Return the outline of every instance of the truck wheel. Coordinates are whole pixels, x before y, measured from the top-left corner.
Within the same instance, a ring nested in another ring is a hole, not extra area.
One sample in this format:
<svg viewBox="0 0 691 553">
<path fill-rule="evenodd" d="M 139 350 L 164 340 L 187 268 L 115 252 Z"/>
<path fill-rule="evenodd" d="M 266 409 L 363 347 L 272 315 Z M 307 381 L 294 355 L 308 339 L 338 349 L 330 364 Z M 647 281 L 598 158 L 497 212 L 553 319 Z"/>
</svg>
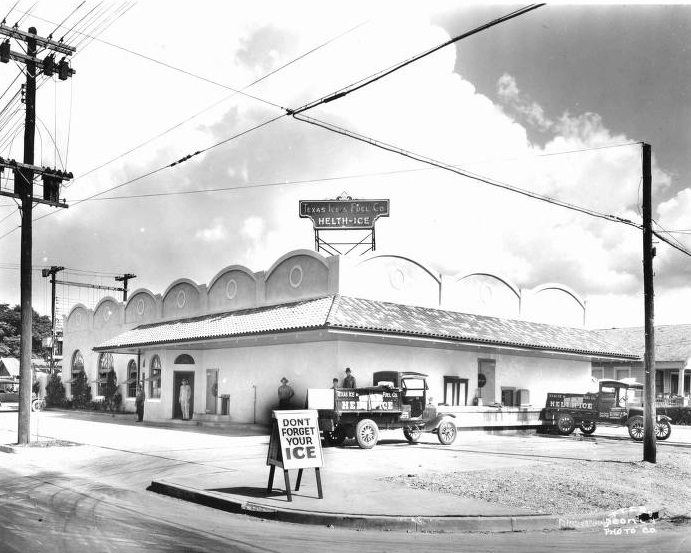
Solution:
<svg viewBox="0 0 691 553">
<path fill-rule="evenodd" d="M 437 430 L 437 435 L 440 442 L 444 445 L 451 445 L 455 441 L 457 434 L 457 429 L 454 422 L 446 420 L 442 422 L 439 426 Z"/>
<path fill-rule="evenodd" d="M 639 442 L 643 440 L 644 436 L 644 424 L 643 417 L 639 416 L 634 416 L 629 420 L 628 425 L 628 431 L 631 438 L 635 441 Z"/>
<path fill-rule="evenodd" d="M 584 434 L 586 435 L 590 435 L 594 433 L 596 429 L 596 425 L 595 422 L 591 421 L 582 421 L 580 425 L 579 426 L 580 431 Z"/>
<path fill-rule="evenodd" d="M 656 439 L 661 440 L 666 440 L 671 434 L 672 429 L 670 424 L 667 419 L 662 419 L 656 422 Z"/>
<path fill-rule="evenodd" d="M 406 439 L 411 443 L 416 443 L 420 438 L 422 434 L 422 430 L 418 427 L 412 426 L 414 427 L 404 427 L 403 432 Z"/>
<path fill-rule="evenodd" d="M 556 428 L 558 433 L 562 435 L 569 435 L 574 431 L 575 427 L 575 423 L 574 419 L 572 415 L 568 413 L 560 413 L 556 421 Z"/>
<path fill-rule="evenodd" d="M 324 432 L 324 437 L 327 444 L 331 446 L 339 446 L 343 444 L 346 438 L 346 432 L 342 427 L 337 426 L 334 431 L 328 432 Z"/>
<path fill-rule="evenodd" d="M 355 437 L 359 447 L 365 449 L 370 449 L 374 447 L 378 441 L 379 435 L 378 427 L 375 422 L 369 419 L 362 419 L 357 424 L 355 430 Z"/>
<path fill-rule="evenodd" d="M 31 405 L 31 411 L 36 412 L 42 410 L 42 401 L 39 399 L 33 399 Z"/>
</svg>

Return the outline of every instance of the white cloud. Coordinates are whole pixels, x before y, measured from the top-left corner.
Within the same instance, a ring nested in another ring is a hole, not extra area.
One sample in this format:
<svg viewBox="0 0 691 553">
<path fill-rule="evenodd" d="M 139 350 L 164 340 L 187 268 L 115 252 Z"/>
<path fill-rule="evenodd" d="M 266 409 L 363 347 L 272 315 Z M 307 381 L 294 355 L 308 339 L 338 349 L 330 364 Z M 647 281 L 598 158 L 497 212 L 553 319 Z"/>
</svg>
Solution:
<svg viewBox="0 0 691 553">
<path fill-rule="evenodd" d="M 36 225 L 36 239 L 56 264 L 138 274 L 138 284 L 159 292 L 179 276 L 206 282 L 227 264 L 241 263 L 255 270 L 267 269 L 282 253 L 295 248 L 314 248 L 312 225 L 296 216 L 299 199 L 335 198 L 344 190 L 354 197 L 391 199 L 391 217 L 377 223 L 377 249 L 409 253 L 451 274 L 468 268 L 498 271 L 525 289 L 550 281 L 562 282 L 590 299 L 591 320 L 619 322 L 635 312 L 640 286 L 640 234 L 629 227 L 606 222 L 426 166 L 287 117 L 235 140 L 230 138 L 281 113 L 274 107 L 95 43 L 74 61 L 78 71 L 70 167 L 77 175 L 143 142 L 225 98 L 223 103 L 67 189 L 71 201 L 122 183 L 212 144 L 225 143 L 195 158 L 119 189 L 118 194 L 151 194 L 262 185 L 225 192 L 84 203 Z M 503 74 L 498 84 L 502 104 L 495 104 L 455 71 L 455 48 L 447 48 L 367 87 L 308 112 L 313 116 L 497 180 L 592 209 L 639 221 L 640 147 L 587 150 L 609 144 L 630 142 L 630 138 L 592 113 L 545 113 L 536 90 L 527 95 L 513 75 Z M 252 87 L 248 93 L 283 106 L 297 107 L 449 39 L 445 31 L 429 23 L 418 4 L 330 4 L 315 3 L 297 8 L 291 3 L 242 3 L 242 11 L 218 1 L 190 11 L 185 4 L 142 3 L 119 23 L 113 41 L 237 89 L 363 21 L 367 23 Z M 660 220 L 690 227 L 691 196 L 681 195 L 660 206 Z M 181 36 L 176 30 L 206 29 L 212 19 L 224 32 L 204 34 L 204 55 L 199 55 L 194 36 Z M 655 190 L 662 191 L 671 183 L 670 177 L 655 164 Z M 350 175 L 371 176 L 274 187 L 279 182 L 335 178 Z M 2 258 L 16 257 L 17 243 L 5 240 L 0 246 Z M 541 131 L 544 145 L 530 143 L 528 128 Z M 658 267 L 670 262 L 661 253 Z"/>
</svg>

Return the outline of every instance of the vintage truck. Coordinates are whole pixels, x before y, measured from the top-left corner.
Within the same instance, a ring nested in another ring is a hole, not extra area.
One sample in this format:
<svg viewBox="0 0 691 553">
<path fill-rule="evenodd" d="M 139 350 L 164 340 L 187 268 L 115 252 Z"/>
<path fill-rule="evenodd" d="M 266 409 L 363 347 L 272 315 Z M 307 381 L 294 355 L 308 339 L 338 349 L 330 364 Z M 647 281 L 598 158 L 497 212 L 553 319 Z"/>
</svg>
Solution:
<svg viewBox="0 0 691 553">
<path fill-rule="evenodd" d="M 435 407 L 427 404 L 427 375 L 415 372 L 380 371 L 373 374 L 373 386 L 357 388 L 308 389 L 308 408 L 318 410 L 320 431 L 328 445 L 341 445 L 348 438 L 354 438 L 360 448 L 369 449 L 375 446 L 379 438 L 379 429 L 402 429 L 405 437 L 411 444 L 418 441 L 423 431 L 435 433 L 442 444 L 449 445 L 455 441 L 457 431 L 453 414 L 438 413 Z"/>
<path fill-rule="evenodd" d="M 543 416 L 545 421 L 551 421 L 559 434 L 570 435 L 578 425 L 583 434 L 589 435 L 594 433 L 598 424 L 627 426 L 630 437 L 636 441 L 642 441 L 644 436 L 643 402 L 636 402 L 633 397 L 643 389 L 643 384 L 616 380 L 600 380 L 599 391 L 595 393 L 548 393 Z M 656 415 L 656 438 L 665 441 L 671 434 L 670 418 L 665 415 Z"/>
</svg>

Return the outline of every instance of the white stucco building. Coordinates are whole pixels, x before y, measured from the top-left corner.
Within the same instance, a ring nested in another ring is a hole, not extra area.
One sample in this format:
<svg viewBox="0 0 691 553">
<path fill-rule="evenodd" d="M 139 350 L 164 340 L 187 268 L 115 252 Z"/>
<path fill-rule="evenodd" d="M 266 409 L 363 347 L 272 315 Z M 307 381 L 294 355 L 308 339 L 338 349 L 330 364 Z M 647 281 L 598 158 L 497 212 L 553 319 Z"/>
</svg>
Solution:
<svg viewBox="0 0 691 553">
<path fill-rule="evenodd" d="M 458 426 L 510 426 L 534 423 L 549 391 L 581 391 L 590 386 L 593 361 L 622 362 L 638 359 L 638 355 L 618 348 L 598 333 L 582 329 L 586 304 L 570 289 L 551 283 L 526 292 L 495 275 L 479 272 L 453 276 L 440 275 L 419 262 L 397 255 L 375 253 L 360 257 L 324 256 L 305 249 L 284 254 L 268 270 L 256 272 L 234 264 L 219 271 L 205 286 L 184 278 L 175 281 L 160 295 L 144 289 L 134 291 L 126 303 L 105 297 L 93 310 L 76 304 L 65 319 L 63 373 L 69 397 L 71 374 L 84 370 L 96 396 L 111 365 L 116 371 L 126 409 L 133 412 L 137 378 L 145 380 L 146 392 L 145 420 L 162 420 L 180 417 L 177 394 L 183 377 L 191 381 L 194 419 L 223 419 L 246 423 L 267 423 L 277 403 L 277 389 L 284 375 L 295 390 L 294 406 L 303 407 L 308 388 L 329 388 L 334 377 L 343 379 L 345 367 L 351 368 L 359 386 L 371 385 L 373 372 L 383 370 L 419 371 L 429 375 L 429 397 L 462 413 Z M 541 306 L 551 305 L 551 321 L 558 317 L 563 326 L 535 322 Z"/>
</svg>

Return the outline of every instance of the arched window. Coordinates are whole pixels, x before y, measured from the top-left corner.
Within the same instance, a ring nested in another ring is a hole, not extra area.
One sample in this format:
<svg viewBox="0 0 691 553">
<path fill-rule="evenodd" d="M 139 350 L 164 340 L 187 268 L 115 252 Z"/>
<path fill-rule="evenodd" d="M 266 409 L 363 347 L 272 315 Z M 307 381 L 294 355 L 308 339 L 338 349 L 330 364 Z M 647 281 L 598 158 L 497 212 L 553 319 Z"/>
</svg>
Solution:
<svg viewBox="0 0 691 553">
<path fill-rule="evenodd" d="M 137 366 L 136 361 L 132 359 L 128 362 L 127 375 L 128 376 L 127 383 L 127 398 L 135 398 L 137 391 Z"/>
<path fill-rule="evenodd" d="M 83 357 L 80 351 L 76 350 L 73 354 L 72 358 L 71 367 L 71 380 L 74 380 L 78 374 L 84 371 L 84 364 Z"/>
<path fill-rule="evenodd" d="M 175 359 L 174 364 L 195 364 L 194 360 L 190 355 L 186 354 L 181 354 Z"/>
<path fill-rule="evenodd" d="M 108 374 L 114 367 L 113 353 L 101 353 L 99 357 L 98 366 L 98 380 L 97 378 L 98 388 L 97 395 L 101 396 L 105 396 Z"/>
<path fill-rule="evenodd" d="M 154 355 L 151 360 L 150 366 L 149 387 L 149 397 L 155 399 L 160 398 L 161 394 L 161 363 L 158 355 Z"/>
</svg>

